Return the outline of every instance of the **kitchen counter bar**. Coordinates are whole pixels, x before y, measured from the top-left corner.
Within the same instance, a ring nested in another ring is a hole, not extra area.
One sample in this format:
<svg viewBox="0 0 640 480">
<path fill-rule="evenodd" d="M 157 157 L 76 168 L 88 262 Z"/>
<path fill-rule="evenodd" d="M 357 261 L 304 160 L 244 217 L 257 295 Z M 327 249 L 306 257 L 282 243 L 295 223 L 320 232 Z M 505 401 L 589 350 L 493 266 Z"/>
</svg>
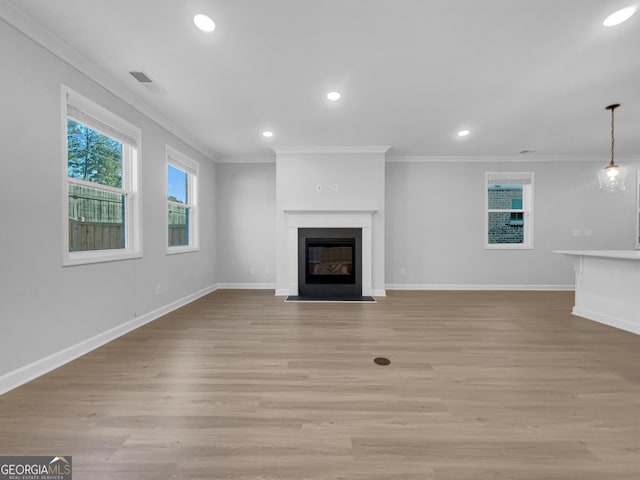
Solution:
<svg viewBox="0 0 640 480">
<path fill-rule="evenodd" d="M 566 251 L 554 251 L 564 255 L 573 261 L 575 273 L 575 304 L 572 310 L 572 314 L 640 335 L 640 251 L 634 250 L 600 250 Z"/>
</svg>

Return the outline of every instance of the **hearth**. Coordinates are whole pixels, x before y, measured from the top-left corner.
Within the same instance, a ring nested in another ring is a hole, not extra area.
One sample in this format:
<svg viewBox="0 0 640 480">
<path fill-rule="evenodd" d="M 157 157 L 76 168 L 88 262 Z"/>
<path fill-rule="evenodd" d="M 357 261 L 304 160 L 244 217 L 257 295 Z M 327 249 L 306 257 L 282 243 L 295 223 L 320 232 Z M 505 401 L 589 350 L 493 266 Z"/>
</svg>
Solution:
<svg viewBox="0 0 640 480">
<path fill-rule="evenodd" d="M 362 229 L 342 228 L 299 228 L 298 233 L 298 278 L 299 296 L 304 297 L 325 298 L 358 297 L 362 295 Z"/>
</svg>

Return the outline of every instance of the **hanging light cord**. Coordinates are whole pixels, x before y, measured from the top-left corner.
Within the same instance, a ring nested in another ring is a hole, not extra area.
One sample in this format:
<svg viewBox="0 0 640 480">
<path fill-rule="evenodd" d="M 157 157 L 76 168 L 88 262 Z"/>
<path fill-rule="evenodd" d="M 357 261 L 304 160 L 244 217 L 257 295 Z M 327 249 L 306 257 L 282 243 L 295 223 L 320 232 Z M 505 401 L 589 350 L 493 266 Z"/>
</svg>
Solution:
<svg viewBox="0 0 640 480">
<path fill-rule="evenodd" d="M 620 104 L 613 104 L 608 106 L 605 108 L 611 110 L 611 159 L 609 167 L 614 167 L 616 166 L 614 162 L 614 147 L 615 143 L 614 134 L 614 111 L 618 106 L 619 108 Z"/>
<path fill-rule="evenodd" d="M 611 108 L 611 166 L 615 165 L 614 160 L 614 147 L 615 143 L 614 134 L 614 113 L 615 107 Z"/>
</svg>

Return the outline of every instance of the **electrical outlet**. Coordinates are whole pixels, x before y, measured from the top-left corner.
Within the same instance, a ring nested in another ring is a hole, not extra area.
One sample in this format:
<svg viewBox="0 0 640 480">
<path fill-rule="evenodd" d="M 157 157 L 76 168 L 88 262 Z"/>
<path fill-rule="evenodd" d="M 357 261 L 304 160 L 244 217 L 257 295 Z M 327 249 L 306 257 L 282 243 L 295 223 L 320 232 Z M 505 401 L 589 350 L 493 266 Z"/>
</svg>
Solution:
<svg viewBox="0 0 640 480">
<path fill-rule="evenodd" d="M 582 236 L 582 231 L 583 230 L 574 228 L 575 229 L 571 229 L 571 236 L 575 237 L 579 237 Z"/>
<path fill-rule="evenodd" d="M 156 295 L 161 295 L 162 291 L 160 283 L 159 285 L 158 283 L 155 287 L 155 291 Z"/>
<path fill-rule="evenodd" d="M 406 268 L 401 268 L 400 270 L 400 274 L 404 276 L 405 274 L 406 276 Z"/>
<path fill-rule="evenodd" d="M 592 237 L 593 235 L 593 230 L 588 228 L 584 230 L 584 236 L 587 237 Z"/>
<path fill-rule="evenodd" d="M 255 269 L 254 267 L 250 267 L 249 270 L 249 274 L 254 275 L 255 273 Z"/>
<path fill-rule="evenodd" d="M 334 192 L 338 192 L 339 190 L 339 184 L 335 183 L 337 184 L 333 184 L 333 190 Z"/>
</svg>

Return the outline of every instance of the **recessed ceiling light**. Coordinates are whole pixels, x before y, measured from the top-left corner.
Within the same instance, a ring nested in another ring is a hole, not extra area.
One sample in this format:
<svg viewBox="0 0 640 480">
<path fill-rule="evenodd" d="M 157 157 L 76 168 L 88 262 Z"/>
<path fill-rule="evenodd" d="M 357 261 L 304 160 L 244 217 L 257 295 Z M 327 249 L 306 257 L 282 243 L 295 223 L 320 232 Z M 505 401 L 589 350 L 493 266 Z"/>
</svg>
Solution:
<svg viewBox="0 0 640 480">
<path fill-rule="evenodd" d="M 326 96 L 329 100 L 334 101 L 338 100 L 341 96 L 341 95 L 339 92 L 333 91 L 328 93 L 327 94 Z"/>
<path fill-rule="evenodd" d="M 271 131 L 267 130 L 262 132 L 262 136 L 266 138 L 270 138 L 274 136 L 274 133 Z"/>
<path fill-rule="evenodd" d="M 609 27 L 618 25 L 629 19 L 635 12 L 637 7 L 635 6 L 630 6 L 617 11 L 610 15 L 603 21 L 603 25 Z"/>
<path fill-rule="evenodd" d="M 195 25 L 201 30 L 205 32 L 211 32 L 215 30 L 215 24 L 211 18 L 206 15 L 202 14 L 195 15 L 193 20 Z"/>
<path fill-rule="evenodd" d="M 457 135 L 461 137 L 462 137 L 466 136 L 470 134 L 470 131 L 468 130 L 460 130 Z"/>
</svg>

